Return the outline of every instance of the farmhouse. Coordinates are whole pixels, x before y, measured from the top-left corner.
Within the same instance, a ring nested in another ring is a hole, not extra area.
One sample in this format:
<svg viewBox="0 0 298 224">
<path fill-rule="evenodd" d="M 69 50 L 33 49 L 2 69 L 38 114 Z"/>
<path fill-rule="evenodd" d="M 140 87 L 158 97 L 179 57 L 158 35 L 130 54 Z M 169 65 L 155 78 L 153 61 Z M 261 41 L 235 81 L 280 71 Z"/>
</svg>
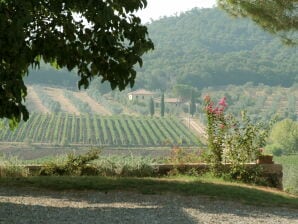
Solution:
<svg viewBox="0 0 298 224">
<path fill-rule="evenodd" d="M 144 89 L 141 89 L 128 93 L 128 96 L 129 100 L 133 101 L 134 100 L 147 101 L 152 97 L 154 97 L 155 93 Z"/>
<path fill-rule="evenodd" d="M 164 102 L 166 106 L 167 105 L 179 106 L 182 102 L 180 98 L 164 98 Z M 161 101 L 161 97 L 157 98 L 155 98 L 154 101 L 156 107 L 160 107 Z"/>
</svg>

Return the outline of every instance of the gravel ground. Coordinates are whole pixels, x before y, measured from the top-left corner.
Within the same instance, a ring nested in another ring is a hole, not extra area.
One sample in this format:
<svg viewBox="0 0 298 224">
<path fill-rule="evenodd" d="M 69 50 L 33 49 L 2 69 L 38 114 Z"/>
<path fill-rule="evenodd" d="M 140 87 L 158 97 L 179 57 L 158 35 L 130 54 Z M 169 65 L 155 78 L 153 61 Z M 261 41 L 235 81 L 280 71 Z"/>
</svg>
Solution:
<svg viewBox="0 0 298 224">
<path fill-rule="evenodd" d="M 274 223 L 278 224 L 283 223 L 287 224 L 298 223 L 298 210 L 293 209 L 272 207 L 271 208 L 250 206 L 238 203 L 209 199 L 205 197 L 197 196 L 181 196 L 172 194 L 154 195 L 144 195 L 132 192 L 114 192 L 78 191 L 50 191 L 34 189 L 15 188 L 10 188 L 0 187 L 0 224 L 58 224 L 63 223 L 80 224 L 91 223 L 123 224 L 121 223 L 137 224 L 146 223 L 150 224 L 159 223 L 165 224 L 204 223 L 255 223 Z"/>
</svg>

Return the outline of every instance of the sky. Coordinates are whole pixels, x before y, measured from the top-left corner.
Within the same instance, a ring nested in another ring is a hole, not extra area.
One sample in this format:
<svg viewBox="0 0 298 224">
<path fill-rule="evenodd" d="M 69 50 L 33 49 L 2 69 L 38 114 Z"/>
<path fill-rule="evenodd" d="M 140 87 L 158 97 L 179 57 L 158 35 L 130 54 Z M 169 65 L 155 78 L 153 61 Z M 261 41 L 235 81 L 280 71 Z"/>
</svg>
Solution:
<svg viewBox="0 0 298 224">
<path fill-rule="evenodd" d="M 147 0 L 148 5 L 147 6 L 144 10 L 138 12 L 137 15 L 141 17 L 143 23 L 150 22 L 151 19 L 156 20 L 164 16 L 170 16 L 175 14 L 176 13 L 187 11 L 195 7 L 202 8 L 210 8 L 216 4 L 216 0 Z"/>
</svg>

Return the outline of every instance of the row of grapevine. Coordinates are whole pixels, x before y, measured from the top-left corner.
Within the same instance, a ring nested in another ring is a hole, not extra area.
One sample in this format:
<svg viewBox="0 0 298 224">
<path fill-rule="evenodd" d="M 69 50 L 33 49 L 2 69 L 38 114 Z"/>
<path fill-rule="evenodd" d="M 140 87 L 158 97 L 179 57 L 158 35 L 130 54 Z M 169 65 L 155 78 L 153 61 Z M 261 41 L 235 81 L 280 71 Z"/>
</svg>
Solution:
<svg viewBox="0 0 298 224">
<path fill-rule="evenodd" d="M 0 142 L 23 142 L 37 144 L 45 144 L 66 146 L 67 145 L 85 145 L 108 146 L 126 147 L 131 146 L 149 146 L 180 145 L 195 146 L 200 144 L 194 134 L 181 123 L 178 119 L 167 117 L 163 118 L 153 117 L 111 116 L 87 115 L 88 114 L 75 115 L 62 113 L 52 114 L 43 114 L 33 113 L 28 121 L 20 123 L 18 127 L 14 130 L 4 129 L 0 130 Z"/>
<path fill-rule="evenodd" d="M 68 91 L 64 91 L 64 94 L 67 99 L 69 99 L 76 108 L 76 109 L 82 113 L 92 113 L 92 110 L 89 104 L 81 100 L 74 96 L 72 92 Z"/>
<path fill-rule="evenodd" d="M 34 89 L 38 95 L 38 96 L 45 107 L 51 111 L 52 112 L 56 112 L 54 113 L 60 112 L 62 111 L 60 103 L 56 101 L 45 92 L 44 91 L 42 87 L 36 86 L 35 85 Z"/>
</svg>

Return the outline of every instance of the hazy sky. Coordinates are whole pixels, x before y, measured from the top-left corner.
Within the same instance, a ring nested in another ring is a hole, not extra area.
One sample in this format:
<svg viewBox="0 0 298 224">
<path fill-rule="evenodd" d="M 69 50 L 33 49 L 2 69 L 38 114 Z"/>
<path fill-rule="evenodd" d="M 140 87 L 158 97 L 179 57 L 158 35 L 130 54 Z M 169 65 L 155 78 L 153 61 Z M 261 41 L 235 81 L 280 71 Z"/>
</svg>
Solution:
<svg viewBox="0 0 298 224">
<path fill-rule="evenodd" d="M 147 0 L 148 3 L 147 8 L 137 13 L 141 18 L 142 22 L 146 22 L 150 21 L 150 19 L 156 20 L 161 17 L 166 16 L 170 16 L 180 12 L 186 11 L 191 9 L 195 7 L 204 8 L 208 7 L 209 8 L 216 4 L 216 0 Z"/>
</svg>

